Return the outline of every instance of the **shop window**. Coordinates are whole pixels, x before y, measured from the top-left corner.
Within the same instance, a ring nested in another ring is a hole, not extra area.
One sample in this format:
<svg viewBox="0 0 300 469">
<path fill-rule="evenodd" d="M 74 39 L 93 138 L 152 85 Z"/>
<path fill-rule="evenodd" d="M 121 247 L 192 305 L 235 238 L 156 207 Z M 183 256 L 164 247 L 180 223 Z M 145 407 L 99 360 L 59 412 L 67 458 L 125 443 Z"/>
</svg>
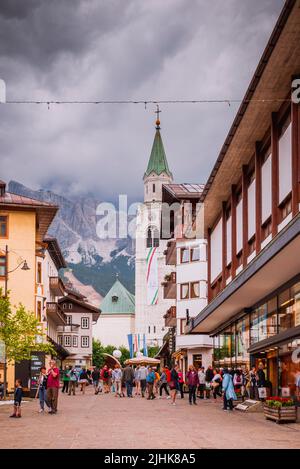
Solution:
<svg viewBox="0 0 300 469">
<path fill-rule="evenodd" d="M 250 338 L 251 344 L 258 342 L 273 336 L 278 333 L 278 328 L 277 309 L 273 310 L 274 304 L 274 300 L 270 300 L 269 302 L 264 304 L 260 306 L 251 313 Z"/>
<path fill-rule="evenodd" d="M 239 366 L 245 366 L 250 367 L 250 360 L 249 355 L 247 351 L 249 347 L 250 343 L 250 323 L 249 316 L 247 316 L 237 321 L 236 326 L 236 364 Z"/>
<path fill-rule="evenodd" d="M 298 339 L 283 345 L 278 348 L 278 374 L 279 394 L 283 397 L 291 397 L 296 403 L 300 404 L 300 360 L 299 362 L 300 354 L 300 338 Z"/>
<path fill-rule="evenodd" d="M 199 298 L 200 294 L 200 283 L 198 282 L 192 282 L 190 285 L 190 297 L 193 298 Z"/>
<path fill-rule="evenodd" d="M 191 248 L 191 262 L 198 261 L 200 260 L 200 248 L 198 247 L 194 248 Z"/>
<path fill-rule="evenodd" d="M 1 215 L 0 218 L 0 238 L 7 238 L 8 236 L 8 216 L 5 216 Z"/>
<path fill-rule="evenodd" d="M 293 327 L 300 326 L 300 281 L 291 287 L 287 289 L 280 294 L 278 298 L 279 316 L 279 331 L 281 332 Z"/>
<path fill-rule="evenodd" d="M 189 297 L 189 284 L 187 283 L 185 283 L 180 285 L 180 298 L 183 299 L 188 299 Z"/>
<path fill-rule="evenodd" d="M 181 263 L 185 263 L 189 262 L 189 249 L 187 248 L 181 248 L 180 251 L 180 257 Z"/>
</svg>

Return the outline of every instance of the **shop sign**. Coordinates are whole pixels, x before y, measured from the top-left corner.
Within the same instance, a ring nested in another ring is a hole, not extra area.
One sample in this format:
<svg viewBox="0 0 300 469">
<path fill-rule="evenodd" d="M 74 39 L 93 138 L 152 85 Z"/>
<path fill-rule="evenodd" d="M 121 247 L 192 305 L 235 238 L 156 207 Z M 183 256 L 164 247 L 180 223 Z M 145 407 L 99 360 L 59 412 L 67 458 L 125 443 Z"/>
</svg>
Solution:
<svg viewBox="0 0 300 469">
<path fill-rule="evenodd" d="M 40 368 L 44 365 L 45 361 L 45 357 L 44 353 L 36 353 L 31 355 L 30 368 L 30 389 L 35 391 L 38 387 L 38 379 L 40 372 Z"/>
</svg>

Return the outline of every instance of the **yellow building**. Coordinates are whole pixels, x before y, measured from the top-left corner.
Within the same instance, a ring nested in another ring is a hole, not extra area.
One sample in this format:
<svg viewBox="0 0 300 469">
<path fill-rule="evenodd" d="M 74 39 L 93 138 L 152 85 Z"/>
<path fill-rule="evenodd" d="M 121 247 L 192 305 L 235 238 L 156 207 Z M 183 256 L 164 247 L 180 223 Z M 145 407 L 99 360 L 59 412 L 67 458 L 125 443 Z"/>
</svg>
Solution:
<svg viewBox="0 0 300 469">
<path fill-rule="evenodd" d="M 57 206 L 44 202 L 10 193 L 6 191 L 6 184 L 0 180 L 0 286 L 4 295 L 6 288 L 10 293 L 11 305 L 16 306 L 21 302 L 27 310 L 34 312 L 39 319 L 44 330 L 45 326 L 39 307 L 38 297 L 41 293 L 41 285 L 38 284 L 40 279 L 40 274 L 37 270 L 37 259 L 41 259 L 41 251 L 43 247 L 43 240 L 50 225 L 58 209 Z M 14 366 L 8 367 L 8 391 L 12 390 L 14 383 Z M 0 368 L 0 381 L 3 382 L 3 362 Z M 24 270 L 24 262 L 26 261 L 25 268 L 28 266 L 28 270 Z"/>
</svg>

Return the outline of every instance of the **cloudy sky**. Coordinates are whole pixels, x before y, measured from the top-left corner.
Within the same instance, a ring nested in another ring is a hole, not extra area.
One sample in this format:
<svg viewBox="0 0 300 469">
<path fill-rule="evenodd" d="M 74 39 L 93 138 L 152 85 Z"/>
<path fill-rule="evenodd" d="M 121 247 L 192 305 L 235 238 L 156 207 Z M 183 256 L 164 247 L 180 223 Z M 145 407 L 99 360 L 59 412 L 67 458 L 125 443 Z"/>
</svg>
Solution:
<svg viewBox="0 0 300 469">
<path fill-rule="evenodd" d="M 237 99 L 242 98 L 283 5 L 282 0 L 6 0 L 0 0 L 0 77 L 7 82 L 7 100 L 58 100 Z M 119 193 L 128 194 L 130 198 L 140 200 L 142 196 L 142 177 L 148 161 L 154 134 L 155 106 L 131 105 L 54 105 L 48 110 L 46 105 L 7 105 L 0 105 L 0 179 L 15 179 L 33 188 L 48 188 L 71 196 L 92 193 L 106 200 L 113 200 Z M 161 123 L 163 139 L 170 167 L 177 182 L 205 182 L 229 129 L 237 109 L 236 105 L 218 104 L 162 105 Z"/>
</svg>

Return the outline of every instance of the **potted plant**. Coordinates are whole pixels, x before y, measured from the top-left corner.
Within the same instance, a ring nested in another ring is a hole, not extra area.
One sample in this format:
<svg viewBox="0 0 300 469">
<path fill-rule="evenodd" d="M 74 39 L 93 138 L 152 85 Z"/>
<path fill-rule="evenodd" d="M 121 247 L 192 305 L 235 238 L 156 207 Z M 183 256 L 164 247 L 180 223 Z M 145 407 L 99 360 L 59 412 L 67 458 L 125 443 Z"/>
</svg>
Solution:
<svg viewBox="0 0 300 469">
<path fill-rule="evenodd" d="M 276 423 L 285 422 L 289 421 L 290 422 L 296 422 L 296 408 L 294 402 L 291 398 L 285 398 L 276 396 L 274 397 L 269 397 L 266 401 L 264 407 L 264 414 L 266 419 L 270 419 L 276 421 Z"/>
</svg>

